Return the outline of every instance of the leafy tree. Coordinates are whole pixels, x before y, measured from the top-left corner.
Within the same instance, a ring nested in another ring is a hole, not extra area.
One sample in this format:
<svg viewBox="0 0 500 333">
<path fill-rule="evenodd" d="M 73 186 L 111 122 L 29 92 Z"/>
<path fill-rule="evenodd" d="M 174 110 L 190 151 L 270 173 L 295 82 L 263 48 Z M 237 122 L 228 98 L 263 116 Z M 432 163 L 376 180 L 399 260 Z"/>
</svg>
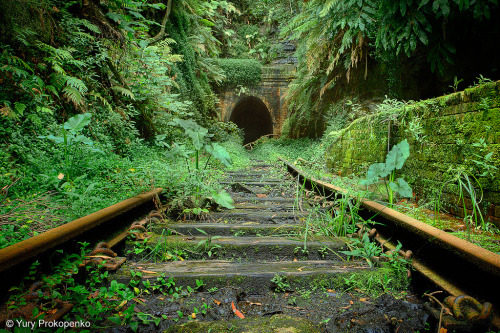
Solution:
<svg viewBox="0 0 500 333">
<path fill-rule="evenodd" d="M 452 57 L 456 50 L 446 29 L 449 22 L 468 17 L 477 22 L 490 19 L 491 11 L 499 6 L 496 0 L 475 1 L 471 0 L 399 0 L 395 1 L 355 0 L 342 1 L 338 0 L 312 0 L 303 3 L 299 12 L 282 32 L 282 36 L 288 36 L 298 44 L 299 67 L 296 80 L 290 85 L 289 102 L 293 110 L 297 113 L 294 117 L 299 123 L 295 130 L 308 129 L 307 133 L 296 133 L 296 135 L 305 135 L 319 136 L 322 131 L 321 119 L 331 99 L 339 99 L 339 87 L 347 85 L 352 78 L 354 71 L 363 71 L 364 77 L 368 76 L 368 64 L 373 55 L 378 54 L 380 58 L 391 59 L 403 56 L 412 56 L 418 48 L 426 48 L 428 62 L 432 71 L 438 71 L 442 73 L 447 63 L 453 63 Z M 335 92 L 330 93 L 328 100 L 323 103 L 322 97 L 335 86 Z M 300 125 L 300 119 L 304 120 L 305 125 Z M 312 124 L 306 120 L 312 119 Z"/>
</svg>

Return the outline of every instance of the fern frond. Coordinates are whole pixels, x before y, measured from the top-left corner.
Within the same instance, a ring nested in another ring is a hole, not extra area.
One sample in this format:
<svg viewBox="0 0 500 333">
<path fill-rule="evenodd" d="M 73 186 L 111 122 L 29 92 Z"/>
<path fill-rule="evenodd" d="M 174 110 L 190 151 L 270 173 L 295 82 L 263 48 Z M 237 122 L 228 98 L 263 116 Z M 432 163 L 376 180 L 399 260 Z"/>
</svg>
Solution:
<svg viewBox="0 0 500 333">
<path fill-rule="evenodd" d="M 93 36 L 88 33 L 81 31 L 74 31 L 73 33 L 72 31 L 73 38 L 78 37 L 79 37 L 83 39 L 93 40 L 95 39 L 94 36 Z"/>
<path fill-rule="evenodd" d="M 62 74 L 55 72 L 57 73 L 53 73 L 49 76 L 50 80 L 50 84 L 54 86 L 56 89 L 60 90 L 65 86 L 66 80 L 64 74 Z"/>
<path fill-rule="evenodd" d="M 111 88 L 116 91 L 127 97 L 132 98 L 130 99 L 135 100 L 135 95 L 129 90 L 123 87 L 119 86 L 112 86 Z"/>
<path fill-rule="evenodd" d="M 29 73 L 26 71 L 17 67 L 11 65 L 7 65 L 0 68 L 1 71 L 7 71 L 11 73 L 12 75 L 24 78 L 27 77 L 28 77 Z"/>
<path fill-rule="evenodd" d="M 72 52 L 76 50 L 74 49 L 68 48 L 62 49 L 64 48 L 53 48 L 52 46 L 52 49 L 54 57 L 59 59 L 62 61 L 72 60 L 73 59 Z"/>
<path fill-rule="evenodd" d="M 50 61 L 52 65 L 52 69 L 53 69 L 55 73 L 63 75 L 67 74 L 66 73 L 66 72 L 61 66 L 59 62 L 55 61 L 52 59 L 45 58 L 45 59 Z"/>
<path fill-rule="evenodd" d="M 166 38 L 164 39 L 158 44 L 161 45 L 166 44 L 164 45 L 169 45 L 177 43 L 174 39 L 170 38 Z"/>
<path fill-rule="evenodd" d="M 56 88 L 52 85 L 46 85 L 45 88 L 45 90 L 53 94 L 58 97 L 59 97 L 59 94 Z"/>
<path fill-rule="evenodd" d="M 113 109 L 111 105 L 107 100 L 107 99 L 100 94 L 100 93 L 93 91 L 89 93 L 89 95 L 94 97 L 102 103 L 104 107 L 106 107 L 111 114 L 113 111 Z"/>
<path fill-rule="evenodd" d="M 89 21 L 85 19 L 79 19 L 78 22 L 79 23 L 83 26 L 87 28 L 89 30 L 95 33 L 99 34 L 101 33 L 100 28 L 93 24 Z"/>
<path fill-rule="evenodd" d="M 64 94 L 68 100 L 72 102 L 76 105 L 83 104 L 84 100 L 83 96 L 80 93 L 77 89 L 71 86 L 66 86 L 63 90 Z"/>
<path fill-rule="evenodd" d="M 183 55 L 175 54 L 171 55 L 168 59 L 168 61 L 173 62 L 171 63 L 178 62 L 182 62 L 183 60 Z"/>
<path fill-rule="evenodd" d="M 323 6 L 323 7 L 320 13 L 319 14 L 320 17 L 326 16 L 333 7 L 339 3 L 339 0 L 328 0 Z"/>
<path fill-rule="evenodd" d="M 25 26 L 22 27 L 22 28 L 14 26 L 13 29 L 14 35 L 13 33 L 14 40 L 15 40 L 28 47 L 32 45 L 32 42 L 29 41 L 32 41 L 37 37 L 37 35 L 36 31 L 30 29 Z"/>
<path fill-rule="evenodd" d="M 87 67 L 85 63 L 83 61 L 79 60 L 72 59 L 67 61 L 67 64 L 73 65 L 79 68 L 80 69 L 86 67 Z"/>
<path fill-rule="evenodd" d="M 75 88 L 82 94 L 83 94 L 87 93 L 88 89 L 84 82 L 81 80 L 75 77 L 65 75 L 66 83 L 65 81 L 66 85 Z"/>
<path fill-rule="evenodd" d="M 340 76 L 340 75 L 341 74 L 337 75 L 322 87 L 320 91 L 320 100 L 321 98 L 322 97 L 326 90 L 330 89 L 335 83 Z"/>
</svg>

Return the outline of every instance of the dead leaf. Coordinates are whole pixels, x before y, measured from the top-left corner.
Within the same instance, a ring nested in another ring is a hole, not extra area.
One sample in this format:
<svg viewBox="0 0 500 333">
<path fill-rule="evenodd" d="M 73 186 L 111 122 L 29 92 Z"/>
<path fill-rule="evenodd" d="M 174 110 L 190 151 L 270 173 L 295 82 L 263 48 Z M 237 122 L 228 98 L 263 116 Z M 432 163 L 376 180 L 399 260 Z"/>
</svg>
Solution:
<svg viewBox="0 0 500 333">
<path fill-rule="evenodd" d="M 257 194 L 257 197 L 262 198 L 267 197 L 267 194 Z"/>
<path fill-rule="evenodd" d="M 150 274 L 160 274 L 157 272 L 145 270 L 141 270 L 142 272 Z"/>
<path fill-rule="evenodd" d="M 364 302 L 368 301 L 368 298 L 360 298 L 359 301 Z"/>
<path fill-rule="evenodd" d="M 215 304 L 219 306 L 221 303 L 221 302 L 215 299 L 212 299 Z"/>
<path fill-rule="evenodd" d="M 99 294 L 99 290 L 97 290 L 94 292 L 89 294 L 88 299 L 95 298 L 97 298 Z"/>
<path fill-rule="evenodd" d="M 442 327 L 441 326 L 439 333 L 447 333 L 447 329 Z"/>
<path fill-rule="evenodd" d="M 301 270 L 307 266 L 303 266 L 301 267 L 296 269 L 301 272 L 303 271 Z"/>
<path fill-rule="evenodd" d="M 242 319 L 246 318 L 245 317 L 238 309 L 237 310 L 234 304 L 234 302 L 232 302 L 231 305 L 232 309 L 236 316 Z"/>
<path fill-rule="evenodd" d="M 115 309 L 115 311 L 119 311 L 125 304 L 126 306 L 127 300 L 123 300 Z"/>
<path fill-rule="evenodd" d="M 327 292 L 335 293 L 335 291 L 331 289 L 327 289 Z"/>
<path fill-rule="evenodd" d="M 86 258 L 95 258 L 110 259 L 115 259 L 113 258 L 108 256 L 100 255 L 94 255 L 92 256 L 86 256 Z"/>
<path fill-rule="evenodd" d="M 353 305 L 354 303 L 352 300 L 348 302 L 350 302 L 350 305 Z"/>
<path fill-rule="evenodd" d="M 131 299 L 138 303 L 140 304 L 144 304 L 146 301 L 145 299 L 139 298 L 135 298 Z"/>
<path fill-rule="evenodd" d="M 64 174 L 62 173 L 61 173 L 56 177 L 60 180 L 62 180 L 64 178 Z"/>
</svg>

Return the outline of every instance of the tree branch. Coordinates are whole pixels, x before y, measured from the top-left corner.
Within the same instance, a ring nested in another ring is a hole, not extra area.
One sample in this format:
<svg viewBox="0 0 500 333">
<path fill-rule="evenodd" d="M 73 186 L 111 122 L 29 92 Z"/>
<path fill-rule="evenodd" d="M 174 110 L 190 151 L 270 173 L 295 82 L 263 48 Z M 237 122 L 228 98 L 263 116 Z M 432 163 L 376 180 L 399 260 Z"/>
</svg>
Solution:
<svg viewBox="0 0 500 333">
<path fill-rule="evenodd" d="M 152 39 L 149 44 L 153 44 L 157 42 L 162 39 L 165 35 L 165 30 L 166 24 L 168 20 L 169 16 L 171 12 L 172 0 L 168 0 L 167 5 L 167 7 L 165 15 L 162 21 L 160 32 L 154 37 Z"/>
</svg>

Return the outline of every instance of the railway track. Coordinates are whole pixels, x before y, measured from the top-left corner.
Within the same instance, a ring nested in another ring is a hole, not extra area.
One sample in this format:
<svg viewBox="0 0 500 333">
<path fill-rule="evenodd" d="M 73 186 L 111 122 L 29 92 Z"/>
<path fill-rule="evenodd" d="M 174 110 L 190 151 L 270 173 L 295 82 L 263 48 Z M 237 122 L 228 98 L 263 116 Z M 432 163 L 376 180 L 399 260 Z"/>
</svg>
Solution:
<svg viewBox="0 0 500 333">
<path fill-rule="evenodd" d="M 476 245 L 442 231 L 373 201 L 366 200 L 361 203 L 363 209 L 358 213 L 367 220 L 371 220 L 378 228 L 371 233 L 381 245 L 391 250 L 395 248 L 396 241 L 402 242 L 404 248 L 413 252 L 412 266 L 422 275 L 449 295 L 447 306 L 455 311 L 455 316 L 446 317 L 448 327 L 472 331 L 476 328 L 471 320 L 460 321 L 455 317 L 480 320 L 485 317 L 486 311 L 492 318 L 492 324 L 496 329 L 500 329 L 500 316 L 494 309 L 500 309 L 500 255 L 484 249 Z M 282 160 L 291 174 L 326 195 L 336 195 L 347 194 L 346 190 L 308 176 L 286 160 Z M 482 301 L 482 305 L 473 301 L 475 305 L 465 310 L 467 314 L 461 314 L 459 302 L 465 299 L 464 295 Z M 431 310 L 437 317 L 436 310 Z"/>
<path fill-rule="evenodd" d="M 403 301 L 387 295 L 376 297 L 378 291 L 391 288 L 388 281 L 395 278 L 385 271 L 370 267 L 365 260 L 349 260 L 343 251 L 348 251 L 347 239 L 315 236 L 307 230 L 311 218 L 309 202 L 298 194 L 297 185 L 305 184 L 329 197 L 344 190 L 308 177 L 283 159 L 289 174 L 259 160 L 245 172 L 227 172 L 227 178 L 220 181 L 230 193 L 235 203 L 235 210 L 215 211 L 199 216 L 183 215 L 178 219 L 171 219 L 158 212 L 151 214 L 161 189 L 133 198 L 0 251 L 0 272 L 4 290 L 19 280 L 34 259 L 48 263 L 47 253 L 61 247 L 68 251 L 78 247 L 79 240 L 108 241 L 106 245 L 99 245 L 85 261 L 96 266 L 104 259 L 109 271 L 107 281 L 133 291 L 131 295 L 106 310 L 107 316 L 91 321 L 99 330 L 118 325 L 144 331 L 169 330 L 173 332 L 182 331 L 176 324 L 183 323 L 200 331 L 221 331 L 220 325 L 231 325 L 236 329 L 243 325 L 259 326 L 264 331 L 272 327 L 303 327 L 303 331 L 350 331 L 358 329 L 383 329 L 390 331 L 410 332 L 423 329 L 426 316 L 423 303 L 409 293 Z M 408 227 L 408 218 L 372 202 L 363 202 L 363 217 L 381 223 L 370 235 L 388 249 L 393 248 L 396 239 L 415 254 L 412 265 L 428 277 L 441 289 L 452 296 L 468 295 L 477 298 L 478 304 L 468 298 L 448 299 L 450 309 L 458 311 L 456 315 L 441 314 L 438 308 L 426 305 L 443 327 L 471 331 L 488 327 L 491 318 L 499 330 L 498 318 L 494 312 L 498 299 L 499 255 L 434 232 L 412 220 Z M 43 312 L 43 299 L 50 298 L 41 287 L 35 286 L 28 301 Z M 60 319 L 72 310 L 62 300 L 50 310 Z M 143 325 L 137 326 L 124 313 L 131 308 Z M 0 320 L 2 326 L 13 313 L 4 307 Z M 438 302 L 444 298 L 436 294 L 429 296 Z M 17 315 L 29 320 L 30 316 L 18 311 Z M 30 297 L 38 289 L 38 297 Z M 487 302 L 493 303 L 492 311 Z M 235 317 L 247 317 L 245 321 Z"/>
</svg>

